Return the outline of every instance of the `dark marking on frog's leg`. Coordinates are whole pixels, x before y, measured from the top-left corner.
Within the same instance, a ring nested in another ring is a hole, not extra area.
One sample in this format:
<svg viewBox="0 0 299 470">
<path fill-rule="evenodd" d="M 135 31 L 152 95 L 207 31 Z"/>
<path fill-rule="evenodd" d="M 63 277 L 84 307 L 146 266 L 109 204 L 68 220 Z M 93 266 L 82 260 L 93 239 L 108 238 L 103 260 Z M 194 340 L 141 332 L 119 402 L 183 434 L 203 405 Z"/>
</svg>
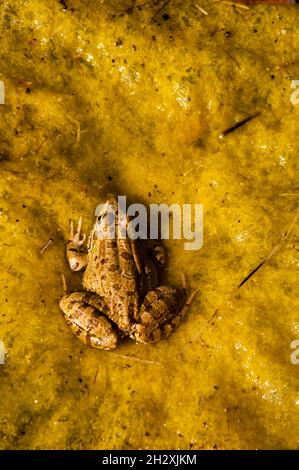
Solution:
<svg viewBox="0 0 299 470">
<path fill-rule="evenodd" d="M 141 307 L 138 322 L 134 326 L 130 336 L 137 341 L 143 343 L 147 343 L 156 342 L 169 336 L 177 327 L 181 322 L 185 316 L 187 311 L 190 306 L 194 296 L 195 292 L 186 298 L 186 289 L 178 289 L 168 286 L 160 286 L 147 294 Z"/>
<path fill-rule="evenodd" d="M 105 315 L 105 313 L 108 309 L 104 301 L 98 296 L 94 294 L 86 292 L 74 292 L 63 297 L 60 302 L 60 307 L 64 313 L 65 319 L 73 331 L 83 343 L 101 349 L 113 349 L 117 346 L 117 342 L 119 337 L 119 333 L 117 329 Z"/>
</svg>

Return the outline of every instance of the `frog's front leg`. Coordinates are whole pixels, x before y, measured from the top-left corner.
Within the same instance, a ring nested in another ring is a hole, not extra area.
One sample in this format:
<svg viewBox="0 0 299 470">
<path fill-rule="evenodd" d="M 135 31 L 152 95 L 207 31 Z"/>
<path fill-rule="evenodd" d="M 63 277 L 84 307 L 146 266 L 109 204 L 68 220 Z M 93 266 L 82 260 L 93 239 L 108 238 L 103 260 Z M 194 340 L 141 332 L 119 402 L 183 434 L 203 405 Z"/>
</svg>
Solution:
<svg viewBox="0 0 299 470">
<path fill-rule="evenodd" d="M 134 325 L 130 336 L 137 341 L 143 343 L 147 343 L 156 342 L 163 338 L 166 338 L 170 335 L 183 319 L 193 299 L 195 292 L 187 298 L 186 289 L 178 289 L 168 286 L 161 286 L 147 293 L 140 308 L 138 322 Z"/>
<path fill-rule="evenodd" d="M 83 235 L 81 239 L 82 217 L 80 217 L 75 234 L 72 220 L 70 223 L 70 237 L 67 243 L 67 257 L 70 267 L 74 271 L 79 271 L 85 268 L 87 264 L 87 260 L 88 256 L 87 253 L 82 246 L 84 243 L 87 235 Z"/>
<path fill-rule="evenodd" d="M 117 329 L 104 314 L 108 311 L 108 308 L 103 300 L 97 295 L 87 292 L 75 292 L 70 294 L 66 294 L 60 301 L 60 307 L 64 313 L 67 322 L 73 331 L 79 338 L 84 343 L 100 349 L 114 349 L 117 345 L 119 334 Z"/>
</svg>

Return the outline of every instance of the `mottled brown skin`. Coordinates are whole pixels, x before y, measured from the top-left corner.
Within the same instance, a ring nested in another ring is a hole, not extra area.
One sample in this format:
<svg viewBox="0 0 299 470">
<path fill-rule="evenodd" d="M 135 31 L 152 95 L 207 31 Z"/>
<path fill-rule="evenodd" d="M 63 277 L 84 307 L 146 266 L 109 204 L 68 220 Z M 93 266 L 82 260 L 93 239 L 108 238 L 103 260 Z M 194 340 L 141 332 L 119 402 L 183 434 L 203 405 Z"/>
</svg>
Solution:
<svg viewBox="0 0 299 470">
<path fill-rule="evenodd" d="M 119 335 L 116 329 L 103 313 L 107 310 L 105 304 L 100 302 L 100 298 L 92 293 L 84 292 L 74 292 L 74 293 L 64 296 L 60 303 L 60 306 L 64 312 L 66 320 L 74 332 L 84 343 L 100 349 L 112 349 L 116 347 Z"/>
<path fill-rule="evenodd" d="M 87 254 L 82 248 L 86 236 L 81 239 L 81 218 L 75 235 L 71 224 L 71 236 L 67 246 L 67 256 L 71 269 L 75 271 L 85 269 L 83 277 L 83 287 L 88 292 L 79 292 L 65 295 L 60 302 L 60 306 L 64 313 L 67 321 L 77 336 L 85 343 L 101 349 L 112 349 L 116 347 L 118 338 L 122 336 L 129 336 L 139 342 L 146 343 L 158 341 L 162 338 L 169 336 L 182 319 L 190 303 L 186 299 L 186 288 L 178 289 L 168 286 L 157 287 L 158 283 L 157 267 L 165 263 L 165 257 L 160 245 L 150 241 L 112 238 L 99 238 L 96 228 L 101 228 L 102 233 L 106 233 L 109 229 L 107 214 L 104 209 L 98 218 L 89 238 Z M 117 218 L 117 201 L 112 197 L 106 203 L 106 207 L 114 210 Z M 127 227 L 129 220 L 125 219 L 124 223 Z"/>
</svg>

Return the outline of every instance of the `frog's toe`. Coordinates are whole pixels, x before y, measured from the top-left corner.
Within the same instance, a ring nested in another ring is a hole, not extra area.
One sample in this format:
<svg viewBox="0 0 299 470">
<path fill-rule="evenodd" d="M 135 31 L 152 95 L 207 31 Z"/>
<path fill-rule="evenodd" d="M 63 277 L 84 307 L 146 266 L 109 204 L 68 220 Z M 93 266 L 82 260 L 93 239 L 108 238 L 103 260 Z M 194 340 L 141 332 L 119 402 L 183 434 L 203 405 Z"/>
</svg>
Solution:
<svg viewBox="0 0 299 470">
<path fill-rule="evenodd" d="M 80 217 L 78 222 L 76 231 L 74 234 L 74 228 L 73 221 L 70 221 L 70 241 L 74 243 L 75 245 L 79 246 L 83 245 L 86 239 L 86 235 L 84 234 L 82 234 L 82 239 L 81 237 L 82 221 L 82 217 Z"/>
</svg>

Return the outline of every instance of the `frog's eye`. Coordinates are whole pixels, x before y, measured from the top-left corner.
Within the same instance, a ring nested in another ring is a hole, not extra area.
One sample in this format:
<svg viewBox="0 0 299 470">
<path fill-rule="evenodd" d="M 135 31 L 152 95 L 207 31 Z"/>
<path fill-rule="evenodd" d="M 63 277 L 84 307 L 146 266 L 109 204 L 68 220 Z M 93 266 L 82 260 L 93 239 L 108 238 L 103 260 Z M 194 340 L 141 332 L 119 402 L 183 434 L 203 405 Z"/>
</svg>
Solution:
<svg viewBox="0 0 299 470">
<path fill-rule="evenodd" d="M 97 223 L 104 223 L 108 225 L 110 225 L 114 224 L 115 216 L 115 212 L 114 208 L 110 205 L 105 204 L 100 207 L 96 212 L 96 219 Z"/>
<path fill-rule="evenodd" d="M 97 215 L 97 222 L 101 222 L 107 215 L 107 211 L 103 211 L 98 214 Z"/>
<path fill-rule="evenodd" d="M 101 204 L 97 206 L 95 212 L 96 219 L 97 221 L 101 221 L 103 217 L 107 214 L 107 204 Z"/>
</svg>

